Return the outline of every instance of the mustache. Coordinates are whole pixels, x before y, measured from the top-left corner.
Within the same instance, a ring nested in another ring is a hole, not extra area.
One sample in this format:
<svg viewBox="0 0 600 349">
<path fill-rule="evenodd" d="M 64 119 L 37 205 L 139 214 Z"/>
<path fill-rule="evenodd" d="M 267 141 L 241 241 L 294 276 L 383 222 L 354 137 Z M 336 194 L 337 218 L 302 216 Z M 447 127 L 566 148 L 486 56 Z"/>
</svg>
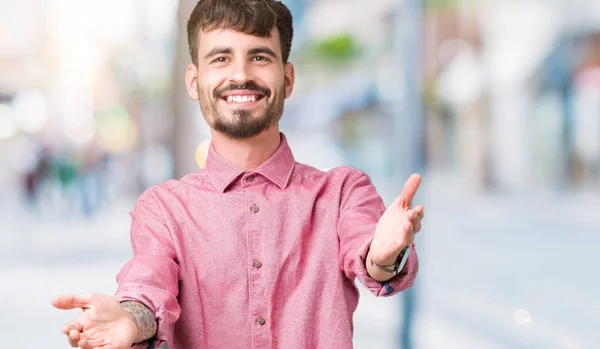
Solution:
<svg viewBox="0 0 600 349">
<path fill-rule="evenodd" d="M 271 90 L 267 88 L 250 81 L 242 85 L 236 84 L 238 83 L 233 83 L 225 87 L 217 89 L 213 93 L 213 98 L 220 98 L 223 93 L 229 92 L 237 90 L 246 90 L 255 91 L 260 93 L 266 96 L 267 98 L 271 96 Z"/>
</svg>

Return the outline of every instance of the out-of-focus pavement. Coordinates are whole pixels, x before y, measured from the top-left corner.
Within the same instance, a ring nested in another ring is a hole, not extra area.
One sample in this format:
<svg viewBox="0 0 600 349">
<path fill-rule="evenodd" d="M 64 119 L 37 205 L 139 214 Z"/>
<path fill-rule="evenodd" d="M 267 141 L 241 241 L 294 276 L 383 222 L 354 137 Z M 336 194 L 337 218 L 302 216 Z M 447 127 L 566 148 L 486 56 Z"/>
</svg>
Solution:
<svg viewBox="0 0 600 349">
<path fill-rule="evenodd" d="M 422 265 L 417 284 L 418 313 L 415 331 L 416 349 L 570 348 L 600 348 L 600 306 L 598 270 L 600 266 L 600 198 L 598 191 L 564 194 L 554 192 L 485 195 L 475 194 L 461 183 L 440 175 L 427 175 L 423 186 L 426 209 L 426 224 L 416 243 Z M 94 292 L 113 293 L 116 287 L 115 274 L 131 255 L 128 234 L 131 200 L 113 202 L 102 214 L 90 220 L 79 219 L 61 220 L 56 212 L 46 213 L 46 218 L 39 219 L 17 207 L 17 200 L 5 194 L 0 203 L 0 333 L 5 348 L 68 348 L 67 344 L 60 332 L 60 325 L 76 316 L 77 311 L 58 311 L 51 307 L 50 300 L 54 295 L 65 293 Z M 355 317 L 355 344 L 356 349 L 399 348 L 397 344 L 402 298 L 378 299 L 361 289 L 363 296 Z"/>
</svg>

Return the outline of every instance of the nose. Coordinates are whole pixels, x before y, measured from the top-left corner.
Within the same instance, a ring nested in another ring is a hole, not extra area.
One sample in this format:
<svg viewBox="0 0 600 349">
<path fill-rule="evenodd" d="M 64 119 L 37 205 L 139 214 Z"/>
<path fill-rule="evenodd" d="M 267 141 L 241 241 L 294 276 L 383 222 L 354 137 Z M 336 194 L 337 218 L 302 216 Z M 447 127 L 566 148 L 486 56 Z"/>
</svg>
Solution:
<svg viewBox="0 0 600 349">
<path fill-rule="evenodd" d="M 252 74 L 251 68 L 249 64 L 244 60 L 239 60 L 234 64 L 232 65 L 233 69 L 230 78 L 230 82 L 233 82 L 239 85 L 243 85 L 248 82 L 253 80 L 255 78 Z"/>
</svg>

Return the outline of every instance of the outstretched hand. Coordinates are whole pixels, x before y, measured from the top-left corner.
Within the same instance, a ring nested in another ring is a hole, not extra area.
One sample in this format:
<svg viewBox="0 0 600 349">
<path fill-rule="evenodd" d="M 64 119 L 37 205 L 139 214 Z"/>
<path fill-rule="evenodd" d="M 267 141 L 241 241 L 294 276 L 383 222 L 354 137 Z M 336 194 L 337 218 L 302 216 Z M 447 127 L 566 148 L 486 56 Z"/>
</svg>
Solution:
<svg viewBox="0 0 600 349">
<path fill-rule="evenodd" d="M 54 298 L 51 303 L 55 308 L 66 310 L 80 308 L 84 311 L 72 321 L 62 326 L 62 331 L 68 338 L 69 344 L 73 347 L 80 347 L 84 349 L 130 349 L 138 334 L 138 329 L 132 318 L 115 297 L 101 294 L 86 293 L 78 295 L 62 295 Z"/>
<path fill-rule="evenodd" d="M 411 245 L 414 240 L 415 234 L 421 230 L 421 221 L 424 217 L 424 205 L 418 205 L 412 208 L 412 202 L 421 182 L 421 176 L 418 174 L 412 174 L 405 183 L 401 193 L 386 210 L 378 222 L 375 233 L 369 252 L 371 261 L 379 265 L 393 265 L 400 252 L 407 246 Z"/>
</svg>

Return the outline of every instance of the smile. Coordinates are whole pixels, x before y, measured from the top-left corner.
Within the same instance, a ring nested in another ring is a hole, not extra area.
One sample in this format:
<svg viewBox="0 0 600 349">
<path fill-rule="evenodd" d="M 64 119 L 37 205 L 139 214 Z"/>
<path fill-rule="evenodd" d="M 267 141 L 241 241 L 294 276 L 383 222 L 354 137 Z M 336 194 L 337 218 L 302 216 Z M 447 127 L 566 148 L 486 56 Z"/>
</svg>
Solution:
<svg viewBox="0 0 600 349">
<path fill-rule="evenodd" d="M 229 95 L 222 98 L 227 102 L 230 103 L 252 103 L 262 99 L 264 97 L 261 95 Z"/>
</svg>

